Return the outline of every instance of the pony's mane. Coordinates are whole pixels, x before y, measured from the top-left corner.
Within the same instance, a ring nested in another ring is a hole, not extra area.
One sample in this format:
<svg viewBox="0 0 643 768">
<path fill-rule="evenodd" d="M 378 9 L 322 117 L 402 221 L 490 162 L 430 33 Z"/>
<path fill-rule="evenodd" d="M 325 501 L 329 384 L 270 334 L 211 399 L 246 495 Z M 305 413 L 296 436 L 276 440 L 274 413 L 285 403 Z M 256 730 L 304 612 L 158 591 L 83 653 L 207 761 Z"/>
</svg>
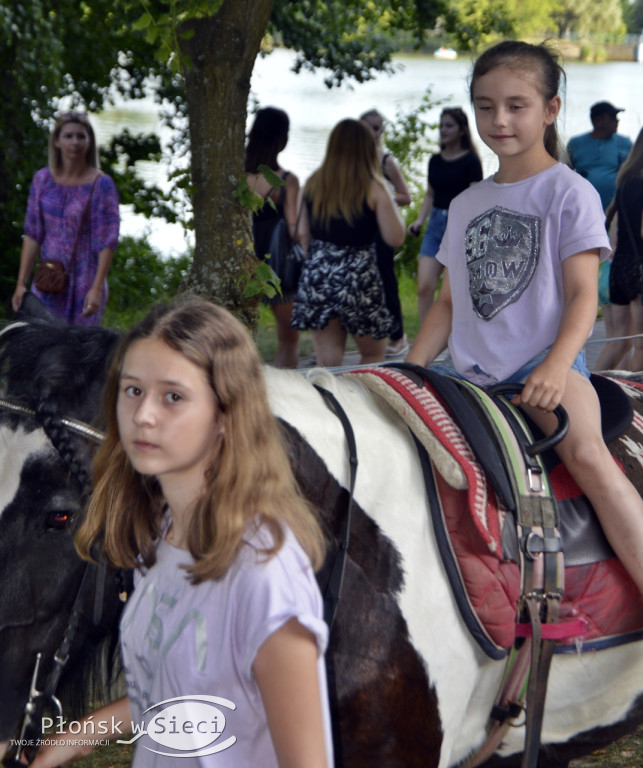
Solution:
<svg viewBox="0 0 643 768">
<path fill-rule="evenodd" d="M 37 410 L 44 401 L 62 415 L 71 416 L 90 422 L 95 415 L 108 364 L 119 336 L 116 332 L 98 327 L 67 326 L 43 320 L 37 319 L 26 322 L 11 323 L 0 334 L 0 373 L 5 394 L 13 398 L 20 399 L 24 404 Z"/>
<path fill-rule="evenodd" d="M 5 395 L 35 412 L 35 423 L 43 428 L 51 440 L 67 468 L 78 483 L 81 496 L 89 491 L 89 458 L 84 439 L 76 437 L 61 423 L 61 418 L 70 417 L 91 423 L 97 415 L 103 385 L 111 356 L 119 337 L 118 333 L 98 327 L 69 326 L 37 318 L 28 321 L 12 323 L 0 333 L 0 376 L 2 380 L 2 390 Z"/>
</svg>

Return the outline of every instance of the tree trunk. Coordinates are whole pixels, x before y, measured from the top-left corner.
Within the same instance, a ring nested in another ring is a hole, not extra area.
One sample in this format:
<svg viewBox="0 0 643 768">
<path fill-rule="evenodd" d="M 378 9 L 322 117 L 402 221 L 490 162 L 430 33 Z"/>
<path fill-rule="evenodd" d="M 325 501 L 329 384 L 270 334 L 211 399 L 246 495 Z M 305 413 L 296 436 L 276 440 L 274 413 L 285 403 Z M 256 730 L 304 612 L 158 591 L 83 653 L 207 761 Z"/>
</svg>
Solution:
<svg viewBox="0 0 643 768">
<path fill-rule="evenodd" d="M 274 0 L 224 0 L 214 17 L 191 20 L 180 28 L 182 54 L 191 60 L 184 68 L 190 132 L 195 238 L 194 260 L 184 288 L 217 301 L 229 309 L 248 327 L 255 328 L 258 317 L 258 298 L 249 299 L 244 296 L 245 283 L 256 264 L 253 248 L 250 211 L 238 202 L 233 193 L 244 175 L 244 147 L 250 80 L 254 65 L 273 5 Z"/>
</svg>

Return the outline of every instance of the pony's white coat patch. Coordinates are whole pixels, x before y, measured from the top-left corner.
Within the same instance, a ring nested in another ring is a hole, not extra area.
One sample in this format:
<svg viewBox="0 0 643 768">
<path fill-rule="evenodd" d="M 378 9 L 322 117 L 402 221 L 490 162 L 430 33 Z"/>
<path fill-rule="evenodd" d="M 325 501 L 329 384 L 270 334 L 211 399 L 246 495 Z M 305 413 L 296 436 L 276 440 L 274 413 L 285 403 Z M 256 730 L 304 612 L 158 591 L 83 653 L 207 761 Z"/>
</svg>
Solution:
<svg viewBox="0 0 643 768">
<path fill-rule="evenodd" d="M 5 425 L 0 425 L 0 449 L 3 454 L 3 460 L 0 464 L 0 515 L 13 500 L 19 488 L 21 471 L 28 457 L 39 452 L 53 452 L 54 450 L 45 433 L 41 428 L 28 432 L 21 426 L 14 430 Z"/>
<path fill-rule="evenodd" d="M 404 571 L 404 585 L 398 601 L 406 621 L 411 641 L 426 664 L 430 681 L 437 691 L 444 737 L 440 768 L 451 765 L 453 752 L 463 739 L 463 728 L 467 729 L 467 744 L 478 741 L 483 735 L 487 712 L 482 706 L 473 707 L 473 716 L 465 723 L 462 716 L 482 686 L 491 699 L 504 669 L 501 663 L 481 674 L 481 654 L 462 620 L 444 571 L 431 526 L 426 494 L 416 449 L 408 429 L 392 408 L 354 379 L 337 377 L 323 370 L 313 369 L 306 378 L 332 392 L 346 411 L 355 433 L 358 463 L 355 499 L 374 521 L 400 554 Z M 340 421 L 324 403 L 320 395 L 303 376 L 267 368 L 265 372 L 270 403 L 274 413 L 298 430 L 325 463 L 329 472 L 346 488 L 349 483 L 349 465 L 346 439 Z"/>
<path fill-rule="evenodd" d="M 399 602 L 412 642 L 424 660 L 430 681 L 437 691 L 443 737 L 439 768 L 457 765 L 483 740 L 485 724 L 505 668 L 505 661 L 492 661 L 481 651 L 463 623 L 442 565 L 429 516 L 426 495 L 416 452 L 405 426 L 390 407 L 376 399 L 357 382 L 339 378 L 323 370 L 310 371 L 306 378 L 332 391 L 345 409 L 353 427 L 357 444 L 358 466 L 355 499 L 393 543 L 402 558 L 405 580 Z M 556 655 L 552 662 L 543 732 L 543 743 L 564 743 L 577 733 L 619 721 L 640 692 L 643 675 L 642 642 L 582 655 Z M 348 488 L 349 470 L 347 443 L 339 419 L 325 406 L 321 397 L 303 375 L 266 368 L 265 374 L 271 407 L 276 415 L 294 427 L 324 461 L 328 470 L 340 484 Z M 521 751 L 524 743 L 523 728 L 512 728 L 500 752 L 507 755 Z"/>
</svg>

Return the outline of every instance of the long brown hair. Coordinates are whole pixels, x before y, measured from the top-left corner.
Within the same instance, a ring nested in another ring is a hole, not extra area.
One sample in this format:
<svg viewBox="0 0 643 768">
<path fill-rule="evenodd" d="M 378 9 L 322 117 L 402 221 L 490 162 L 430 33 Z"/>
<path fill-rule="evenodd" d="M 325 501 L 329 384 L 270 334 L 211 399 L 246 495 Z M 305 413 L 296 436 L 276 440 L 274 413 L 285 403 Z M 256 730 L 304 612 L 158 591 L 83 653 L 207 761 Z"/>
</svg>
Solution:
<svg viewBox="0 0 643 768">
<path fill-rule="evenodd" d="M 629 153 L 618 172 L 616 179 L 616 184 L 617 188 L 621 186 L 631 178 L 638 178 L 643 176 L 643 129 L 641 129 Z"/>
<path fill-rule="evenodd" d="M 618 191 L 628 180 L 636 178 L 643 178 L 643 129 L 641 129 L 633 146 L 620 168 L 616 177 L 615 187 Z M 617 209 L 616 195 L 608 206 L 605 213 L 606 217 L 606 225 L 608 228 Z"/>
<path fill-rule="evenodd" d="M 371 131 L 361 120 L 343 119 L 333 129 L 329 137 L 326 153 L 322 164 L 305 183 L 304 196 L 311 201 L 313 217 L 321 222 L 323 226 L 328 226 L 332 217 L 341 217 L 351 224 L 357 219 L 367 199 L 371 183 L 374 179 L 383 184 L 378 162 L 376 144 Z"/>
<path fill-rule="evenodd" d="M 457 125 L 461 132 L 460 142 L 461 148 L 473 152 L 477 157 L 478 153 L 473 141 L 467 116 L 461 107 L 445 107 L 442 111 L 440 117 L 447 116 L 452 118 Z M 442 150 L 444 148 L 441 144 Z"/>
<path fill-rule="evenodd" d="M 475 62 L 470 82 L 470 99 L 473 104 L 473 93 L 475 82 L 482 76 L 499 67 L 526 72 L 537 76 L 536 81 L 546 103 L 559 94 L 561 82 L 565 80 L 565 73 L 559 62 L 557 53 L 544 44 L 534 45 L 519 41 L 509 40 L 497 44 L 484 52 Z M 547 151 L 557 162 L 563 153 L 555 122 L 545 128 L 544 143 Z"/>
<path fill-rule="evenodd" d="M 169 306 L 158 306 L 124 338 L 115 356 L 104 391 L 103 409 L 107 436 L 93 459 L 94 489 L 84 521 L 76 535 L 76 545 L 81 556 L 91 560 L 96 545 L 110 564 L 119 567 L 149 567 L 156 561 L 155 548 L 164 524 L 164 502 L 158 481 L 135 472 L 126 454 L 118 432 L 116 411 L 122 363 L 128 349 L 137 340 L 150 338 L 159 339 L 204 371 L 225 419 L 225 438 L 215 466 L 206 470 L 204 491 L 195 506 L 188 529 L 188 547 L 195 561 L 188 570 L 194 583 L 222 577 L 234 561 L 253 522 L 267 524 L 275 545 L 264 553 L 269 557 L 282 547 L 284 533 L 281 523 L 288 524 L 316 568 L 321 565 L 324 549 L 323 535 L 313 512 L 298 491 L 274 418 L 269 407 L 259 355 L 246 329 L 226 309 L 193 296 Z"/>
</svg>

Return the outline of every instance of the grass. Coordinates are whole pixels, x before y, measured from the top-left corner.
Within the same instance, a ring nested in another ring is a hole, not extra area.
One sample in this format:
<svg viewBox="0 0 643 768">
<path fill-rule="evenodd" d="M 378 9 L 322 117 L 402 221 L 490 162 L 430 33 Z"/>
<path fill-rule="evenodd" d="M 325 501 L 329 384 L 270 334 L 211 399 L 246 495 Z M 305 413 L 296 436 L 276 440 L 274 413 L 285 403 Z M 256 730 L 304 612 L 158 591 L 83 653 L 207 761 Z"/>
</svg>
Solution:
<svg viewBox="0 0 643 768">
<path fill-rule="evenodd" d="M 106 746 L 100 746 L 96 750 L 85 757 L 72 764 L 81 768 L 128 768 L 131 764 L 134 752 L 134 747 L 122 745 L 113 742 Z"/>
<path fill-rule="evenodd" d="M 570 768 L 639 768 L 643 763 L 643 726 L 632 734 L 621 739 L 587 757 L 574 760 L 570 763 Z M 133 755 L 133 747 L 113 743 L 108 746 L 99 748 L 93 753 L 73 764 L 81 768 L 126 768 L 130 766 Z"/>
</svg>

